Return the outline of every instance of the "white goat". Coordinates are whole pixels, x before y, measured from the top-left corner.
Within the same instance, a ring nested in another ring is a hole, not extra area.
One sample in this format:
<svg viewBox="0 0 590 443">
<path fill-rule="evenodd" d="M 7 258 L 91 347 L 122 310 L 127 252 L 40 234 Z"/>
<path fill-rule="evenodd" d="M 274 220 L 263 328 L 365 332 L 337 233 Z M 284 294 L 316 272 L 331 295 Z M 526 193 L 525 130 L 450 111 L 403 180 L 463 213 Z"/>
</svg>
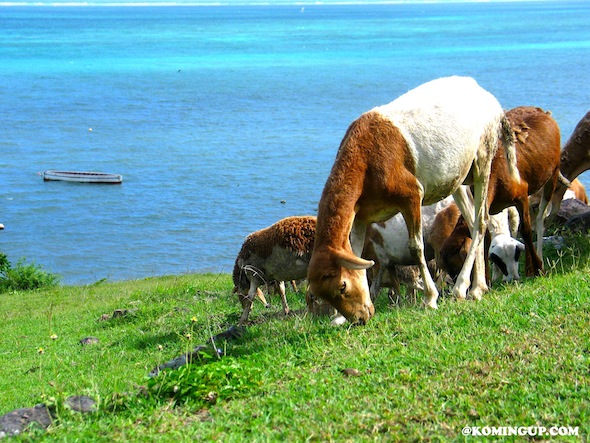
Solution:
<svg viewBox="0 0 590 443">
<path fill-rule="evenodd" d="M 399 266 L 415 265 L 419 264 L 410 251 L 410 240 L 405 221 L 401 213 L 383 222 L 371 224 L 367 230 L 367 235 L 365 241 L 365 246 L 362 256 L 375 261 L 375 266 L 371 269 L 373 276 L 370 288 L 371 300 L 375 300 L 380 291 L 384 274 L 388 272 L 393 292 L 399 296 L 399 289 L 400 277 L 405 279 L 405 284 L 412 290 L 416 289 L 423 290 L 423 283 L 419 274 L 407 269 L 400 275 Z M 428 240 L 436 214 L 453 202 L 453 198 L 449 196 L 434 204 L 422 207 L 422 224 L 424 240 Z M 425 257 L 427 261 L 433 258 L 433 254 L 425 249 Z"/>
</svg>

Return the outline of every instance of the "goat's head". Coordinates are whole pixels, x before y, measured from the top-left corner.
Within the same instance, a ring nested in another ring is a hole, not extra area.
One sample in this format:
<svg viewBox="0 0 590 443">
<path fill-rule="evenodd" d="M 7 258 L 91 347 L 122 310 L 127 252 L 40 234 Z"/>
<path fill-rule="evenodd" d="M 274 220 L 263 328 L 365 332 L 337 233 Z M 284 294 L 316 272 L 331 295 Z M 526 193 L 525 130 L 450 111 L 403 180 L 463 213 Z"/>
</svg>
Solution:
<svg viewBox="0 0 590 443">
<path fill-rule="evenodd" d="M 315 295 L 327 301 L 333 306 L 352 324 L 365 324 L 374 314 L 374 308 L 370 296 L 366 273 L 366 269 L 372 266 L 373 262 L 362 259 L 347 251 L 314 251 L 308 269 L 308 279 L 311 292 Z"/>
</svg>

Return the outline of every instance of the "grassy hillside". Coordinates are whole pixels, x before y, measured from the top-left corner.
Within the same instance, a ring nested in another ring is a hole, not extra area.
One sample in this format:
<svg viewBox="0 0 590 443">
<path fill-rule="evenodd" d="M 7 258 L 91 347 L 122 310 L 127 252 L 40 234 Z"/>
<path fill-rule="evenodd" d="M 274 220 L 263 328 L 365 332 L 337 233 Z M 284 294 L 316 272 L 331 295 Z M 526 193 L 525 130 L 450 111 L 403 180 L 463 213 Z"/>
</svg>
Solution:
<svg viewBox="0 0 590 443">
<path fill-rule="evenodd" d="M 193 349 L 237 322 L 242 309 L 233 294 L 230 275 L 186 275 L 116 283 L 99 282 L 94 285 L 0 294 L 1 343 L 0 414 L 43 402 L 55 406 L 58 420 L 47 432 L 31 432 L 14 440 L 53 441 L 384 441 L 474 441 L 482 438 L 461 435 L 464 426 L 578 426 L 579 437 L 558 437 L 559 441 L 586 440 L 590 430 L 590 333 L 590 273 L 588 237 L 572 238 L 564 251 L 549 253 L 549 275 L 495 288 L 480 302 L 460 302 L 443 297 L 436 312 L 405 302 L 396 307 L 388 306 L 386 295 L 377 300 L 375 317 L 364 327 L 331 327 L 328 320 L 305 315 L 303 293 L 289 293 L 288 297 L 295 314 L 283 319 L 277 296 L 270 311 L 256 304 L 246 333 L 238 340 L 216 343 L 226 355 L 219 358 L 209 349 L 193 364 L 149 378 L 147 374 L 157 365 Z M 62 404 L 67 396 L 85 394 L 98 400 L 97 412 L 88 414 L 73 413 Z M 91 335 L 100 342 L 83 346 L 78 342 Z M 128 309 L 125 316 L 111 318 L 115 309 Z"/>
</svg>

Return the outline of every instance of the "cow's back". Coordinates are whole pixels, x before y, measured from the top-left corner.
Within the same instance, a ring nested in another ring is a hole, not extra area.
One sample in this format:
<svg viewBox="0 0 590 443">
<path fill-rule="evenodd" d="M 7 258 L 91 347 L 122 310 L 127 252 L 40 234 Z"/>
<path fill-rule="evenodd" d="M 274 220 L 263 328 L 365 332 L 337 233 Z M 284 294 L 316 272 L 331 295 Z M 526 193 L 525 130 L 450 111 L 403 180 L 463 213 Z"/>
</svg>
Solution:
<svg viewBox="0 0 590 443">
<path fill-rule="evenodd" d="M 378 107 L 373 110 L 381 114 L 395 125 L 403 135 L 414 158 L 415 174 L 424 189 L 424 204 L 431 204 L 449 195 L 461 184 L 468 173 L 482 143 L 482 136 L 488 131 L 493 131 L 493 136 L 497 136 L 503 111 L 498 101 L 491 93 L 480 87 L 474 79 L 467 77 L 447 77 L 426 83 L 408 92 L 389 104 Z"/>
</svg>

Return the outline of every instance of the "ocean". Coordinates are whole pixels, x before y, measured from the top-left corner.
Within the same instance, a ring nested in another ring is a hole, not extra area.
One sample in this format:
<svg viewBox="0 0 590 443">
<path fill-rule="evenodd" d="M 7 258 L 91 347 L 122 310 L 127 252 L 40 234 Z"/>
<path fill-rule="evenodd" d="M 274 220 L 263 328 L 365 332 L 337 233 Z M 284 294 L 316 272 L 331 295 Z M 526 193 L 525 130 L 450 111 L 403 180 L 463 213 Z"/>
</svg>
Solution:
<svg viewBox="0 0 590 443">
<path fill-rule="evenodd" d="M 341 140 L 349 124 L 364 111 L 389 102 L 422 82 L 448 75 L 469 75 L 494 94 L 505 109 L 530 104 L 552 111 L 565 142 L 590 105 L 590 26 L 590 1 L 423 4 L 388 4 L 92 7 L 0 6 L 0 221 L 0 249 L 14 264 L 21 258 L 61 275 L 63 284 L 89 284 L 101 279 L 120 280 L 193 272 L 230 273 L 244 237 L 289 215 L 316 214 L 318 200 Z M 39 173 L 48 169 L 89 170 L 124 174 L 122 185 L 90 185 L 43 181 Z M 588 172 L 581 179 L 590 190 Z"/>
</svg>

